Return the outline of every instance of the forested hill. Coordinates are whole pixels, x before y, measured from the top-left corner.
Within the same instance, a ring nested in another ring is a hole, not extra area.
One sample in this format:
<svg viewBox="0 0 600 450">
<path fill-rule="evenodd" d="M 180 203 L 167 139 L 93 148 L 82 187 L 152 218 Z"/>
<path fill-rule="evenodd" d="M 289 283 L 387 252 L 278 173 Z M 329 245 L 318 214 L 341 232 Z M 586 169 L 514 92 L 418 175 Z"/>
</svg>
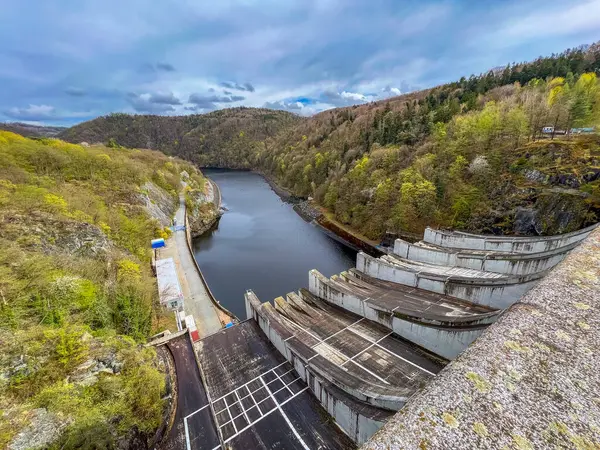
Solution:
<svg viewBox="0 0 600 450">
<path fill-rule="evenodd" d="M 11 122 L 9 123 L 0 123 L 0 130 L 16 133 L 26 137 L 53 137 L 66 130 L 67 127 L 34 125 L 30 124 L 15 122 Z"/>
<path fill-rule="evenodd" d="M 112 114 L 79 124 L 61 133 L 60 138 L 71 142 L 106 143 L 112 145 L 116 144 L 130 148 L 142 148 L 157 149 L 170 154 L 175 154 L 200 163 L 206 162 L 212 165 L 241 167 L 248 166 L 249 162 L 244 160 L 243 153 L 236 146 L 243 130 L 242 140 L 261 141 L 274 136 L 282 129 L 296 124 L 301 120 L 298 116 L 284 111 L 276 111 L 267 109 L 238 107 L 220 110 L 201 115 L 171 116 Z M 201 160 L 196 158 L 200 155 L 204 155 Z"/>
<path fill-rule="evenodd" d="M 481 232 L 539 234 L 566 232 L 597 221 L 599 208 L 600 144 L 595 134 L 577 139 L 541 136 L 541 128 L 549 125 L 561 130 L 577 127 L 592 127 L 600 124 L 600 89 L 597 75 L 600 71 L 600 46 L 596 43 L 585 50 L 572 50 L 528 63 L 510 65 L 505 68 L 434 88 L 364 105 L 328 110 L 305 120 L 280 112 L 246 109 L 223 110 L 203 116 L 169 117 L 114 115 L 74 127 L 61 136 L 72 141 L 113 140 L 122 145 L 150 147 L 181 156 L 200 165 L 258 169 L 298 195 L 314 197 L 319 204 L 329 209 L 338 220 L 373 238 L 378 238 L 386 231 L 422 231 L 426 225 L 447 226 Z M 99 127 L 93 135 L 84 132 Z"/>
</svg>

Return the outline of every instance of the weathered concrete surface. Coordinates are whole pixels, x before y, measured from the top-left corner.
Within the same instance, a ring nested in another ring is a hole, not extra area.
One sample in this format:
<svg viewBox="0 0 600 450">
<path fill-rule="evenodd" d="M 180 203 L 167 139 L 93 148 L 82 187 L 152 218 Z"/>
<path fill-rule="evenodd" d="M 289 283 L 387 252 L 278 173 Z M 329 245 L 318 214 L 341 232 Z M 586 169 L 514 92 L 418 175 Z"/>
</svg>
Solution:
<svg viewBox="0 0 600 450">
<path fill-rule="evenodd" d="M 370 450 L 423 448 L 432 449 L 526 449 L 559 448 L 591 449 L 600 447 L 600 252 L 600 228 L 594 232 L 543 280 L 510 309 L 462 354 L 419 393 L 363 447 Z"/>
<path fill-rule="evenodd" d="M 488 325 L 496 320 L 501 311 L 468 303 L 442 295 L 397 284 L 393 287 L 381 287 L 375 283 L 381 284 L 386 283 L 372 278 L 353 270 L 328 279 L 314 269 L 309 274 L 309 289 L 311 293 L 328 302 L 385 326 L 398 335 L 414 343 L 447 359 L 453 359 L 481 334 Z"/>
<path fill-rule="evenodd" d="M 334 423 L 317 401 L 308 391 L 308 387 L 298 376 L 294 369 L 269 342 L 254 321 L 250 320 L 225 329 L 194 344 L 202 370 L 206 388 L 209 395 L 216 422 L 222 436 L 225 449 L 354 449 L 354 444 Z"/>
<path fill-rule="evenodd" d="M 550 236 L 525 236 L 521 237 L 507 236 L 479 235 L 456 231 L 436 230 L 428 227 L 425 231 L 423 241 L 429 243 L 442 247 L 460 249 L 495 251 L 511 252 L 516 253 L 530 253 L 543 252 L 566 246 L 580 241 L 587 237 L 599 225 L 598 224 L 576 231 L 560 235 Z"/>
<path fill-rule="evenodd" d="M 358 443 L 364 442 L 383 424 L 392 410 L 396 411 L 404 405 L 407 399 L 442 368 L 445 361 L 407 342 L 394 337 L 389 330 L 375 323 L 325 303 L 305 290 L 301 290 L 299 295 L 293 293 L 287 294 L 287 301 L 280 297 L 275 300 L 275 308 L 269 303 L 262 303 L 251 290 L 245 295 L 248 312 L 279 351 L 289 361 L 341 427 Z"/>
<path fill-rule="evenodd" d="M 172 236 L 167 240 L 165 248 L 159 249 L 159 258 L 166 258 L 170 257 L 174 259 L 184 297 L 184 308 L 187 314 L 193 315 L 200 335 L 205 336 L 215 332 L 222 328 L 218 313 L 200 276 L 195 262 L 187 244 L 185 230 L 174 231 Z M 185 200 L 181 194 L 179 207 L 176 213 L 175 219 L 178 226 L 185 224 Z"/>
<path fill-rule="evenodd" d="M 579 243 L 577 242 L 544 252 L 532 253 L 519 253 L 493 252 L 482 250 L 461 250 L 439 247 L 421 242 L 413 244 L 401 239 L 396 239 L 393 250 L 394 254 L 414 261 L 440 265 L 453 266 L 512 275 L 528 275 L 548 270 L 563 260 L 567 253 Z"/>
<path fill-rule="evenodd" d="M 292 365 L 303 381 L 307 383 L 312 392 L 335 420 L 336 424 L 355 442 L 362 445 L 374 432 L 379 429 L 392 414 L 392 412 L 368 404 L 349 393 L 350 389 L 342 383 L 343 389 L 335 385 L 323 375 L 323 365 L 327 365 L 325 360 L 320 361 L 319 367 L 309 367 L 307 359 L 311 356 L 305 350 L 287 346 L 288 340 L 296 340 L 296 347 L 301 346 L 300 340 L 275 321 L 271 321 L 270 317 L 277 314 L 271 304 L 266 304 L 260 315 L 261 304 L 257 297 L 250 291 L 245 294 L 248 315 L 258 322 L 261 329 L 280 352 Z M 344 379 L 344 372 L 338 369 L 339 379 Z"/>
<path fill-rule="evenodd" d="M 470 302 L 491 307 L 497 309 L 505 309 L 520 299 L 522 295 L 538 283 L 545 274 L 544 272 L 529 275 L 517 276 L 506 275 L 460 268 L 413 262 L 396 256 L 387 255 L 380 258 L 374 258 L 361 252 L 357 256 L 356 268 L 363 273 L 375 278 L 431 291 L 462 299 Z"/>
</svg>

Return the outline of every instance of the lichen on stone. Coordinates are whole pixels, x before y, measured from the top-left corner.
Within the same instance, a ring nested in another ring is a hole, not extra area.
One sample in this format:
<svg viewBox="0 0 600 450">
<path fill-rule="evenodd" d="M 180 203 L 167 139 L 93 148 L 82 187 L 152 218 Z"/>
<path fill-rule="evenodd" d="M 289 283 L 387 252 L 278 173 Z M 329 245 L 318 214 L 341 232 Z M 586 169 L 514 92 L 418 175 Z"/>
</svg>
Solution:
<svg viewBox="0 0 600 450">
<path fill-rule="evenodd" d="M 561 330 L 560 330 L 556 332 L 556 336 L 560 339 L 566 341 L 571 341 L 572 339 L 570 335 L 565 332 Z"/>
<path fill-rule="evenodd" d="M 446 412 L 444 413 L 443 413 L 442 417 L 444 421 L 449 428 L 457 428 L 459 425 L 459 421 L 452 415 Z"/>
<path fill-rule="evenodd" d="M 480 392 L 485 393 L 490 391 L 491 387 L 489 382 L 482 376 L 474 372 L 468 372 L 466 375 L 467 378 L 474 383 L 476 389 Z"/>
<path fill-rule="evenodd" d="M 575 308 L 582 310 L 586 310 L 590 309 L 590 305 L 580 302 L 575 302 L 574 304 Z"/>
<path fill-rule="evenodd" d="M 526 353 L 530 351 L 530 347 L 524 346 L 515 341 L 510 340 L 504 342 L 505 347 L 506 347 L 514 351 L 522 353 Z"/>
<path fill-rule="evenodd" d="M 517 382 L 521 380 L 523 376 L 521 373 L 514 369 L 510 369 L 508 373 L 508 376 L 512 379 Z"/>
<path fill-rule="evenodd" d="M 513 441 L 516 447 L 521 450 L 534 450 L 534 447 L 532 443 L 525 437 L 521 435 L 517 434 L 512 434 Z"/>
<path fill-rule="evenodd" d="M 590 325 L 583 321 L 578 321 L 577 324 L 580 328 L 584 330 L 588 330 L 590 329 Z"/>
<path fill-rule="evenodd" d="M 488 432 L 487 427 L 481 422 L 475 422 L 473 425 L 473 431 L 482 437 L 487 437 L 489 433 Z"/>
<path fill-rule="evenodd" d="M 553 350 L 548 346 L 542 343 L 538 342 L 537 342 L 533 344 L 535 345 L 534 346 L 540 350 L 547 352 L 549 352 Z"/>
</svg>

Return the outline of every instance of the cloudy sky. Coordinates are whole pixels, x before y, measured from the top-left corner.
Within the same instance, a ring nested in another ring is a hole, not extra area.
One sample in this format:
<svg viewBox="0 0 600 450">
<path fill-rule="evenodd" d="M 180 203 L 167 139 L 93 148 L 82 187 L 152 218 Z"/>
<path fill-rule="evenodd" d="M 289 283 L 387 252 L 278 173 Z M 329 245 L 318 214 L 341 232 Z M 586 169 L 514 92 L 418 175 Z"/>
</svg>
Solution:
<svg viewBox="0 0 600 450">
<path fill-rule="evenodd" d="M 22 121 L 66 126 L 111 112 L 188 114 L 235 106 L 266 106 L 308 115 L 332 107 L 366 102 L 450 81 L 514 61 L 529 60 L 600 39 L 600 0 L 524 1 L 502 0 L 421 1 L 393 0 L 163 0 L 4 0 L 0 9 L 0 121 Z"/>
</svg>

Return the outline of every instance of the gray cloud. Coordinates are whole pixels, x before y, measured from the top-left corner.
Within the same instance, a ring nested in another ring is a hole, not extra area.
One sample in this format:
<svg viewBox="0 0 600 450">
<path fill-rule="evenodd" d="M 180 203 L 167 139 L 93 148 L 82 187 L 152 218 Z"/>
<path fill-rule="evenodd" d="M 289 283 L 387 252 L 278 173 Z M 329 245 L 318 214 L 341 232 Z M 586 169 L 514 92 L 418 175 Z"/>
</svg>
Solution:
<svg viewBox="0 0 600 450">
<path fill-rule="evenodd" d="M 128 101 L 134 109 L 135 111 L 143 113 L 158 114 L 170 112 L 174 112 L 175 108 L 170 104 L 152 101 L 152 99 L 157 100 L 165 100 L 161 97 L 156 97 L 156 94 L 149 95 L 140 95 L 133 93 L 128 93 L 126 97 Z"/>
<path fill-rule="evenodd" d="M 140 67 L 140 71 L 145 73 L 168 72 L 175 72 L 176 70 L 173 65 L 165 62 L 149 63 L 145 62 Z"/>
<path fill-rule="evenodd" d="M 30 105 L 25 108 L 19 108 L 15 107 L 3 112 L 5 115 L 13 119 L 19 120 L 30 121 L 41 121 L 51 119 L 55 117 L 56 113 L 54 106 L 44 105 Z"/>
<path fill-rule="evenodd" d="M 262 106 L 265 108 L 279 110 L 283 110 L 287 111 L 296 112 L 300 111 L 304 107 L 297 102 L 275 101 L 277 102 L 267 102 Z"/>
<path fill-rule="evenodd" d="M 77 97 L 81 97 L 86 95 L 87 93 L 84 89 L 73 87 L 69 87 L 65 89 L 65 93 L 71 96 Z"/>
<path fill-rule="evenodd" d="M 151 8 L 141 7 L 139 2 L 121 2 L 118 9 L 109 1 L 89 0 L 73 6 L 66 0 L 57 0 L 55 8 L 39 8 L 40 0 L 20 0 L 3 9 L 3 25 L 0 29 L 0 105 L 7 105 L 0 113 L 0 120 L 18 116 L 52 122 L 79 107 L 93 108 L 95 114 L 132 110 L 171 113 L 197 107 L 186 102 L 191 93 L 200 92 L 199 99 L 211 109 L 240 104 L 258 106 L 270 101 L 273 107 L 298 111 L 299 106 L 291 99 L 310 98 L 317 100 L 299 111 L 308 115 L 324 108 L 360 103 L 374 99 L 373 92 L 382 97 L 386 86 L 397 87 L 403 92 L 448 82 L 513 61 L 529 60 L 597 39 L 600 0 L 553 0 L 539 1 L 469 2 L 429 1 L 420 3 L 383 0 L 372 2 L 307 0 L 288 6 L 273 1 L 268 12 L 257 2 L 235 2 L 236 15 L 231 13 L 230 2 L 159 2 Z M 184 106 L 150 102 L 152 92 L 163 92 L 174 88 Z M 67 87 L 86 87 L 84 98 L 75 91 L 66 92 Z M 248 97 L 242 102 L 222 90 Z M 231 101 L 209 101 L 212 94 Z M 25 25 L 35 29 L 35 33 L 21 33 Z M 123 97 L 129 91 L 147 94 Z M 247 79 L 260 86 L 258 93 Z M 215 80 L 232 80 L 218 86 Z M 47 109 L 48 104 L 58 111 L 53 114 Z M 176 69 L 169 61 L 178 61 Z"/>
<path fill-rule="evenodd" d="M 421 89 L 420 87 L 415 85 L 411 85 L 405 81 L 403 80 L 400 85 L 400 89 L 403 93 L 407 93 L 420 90 Z"/>
<path fill-rule="evenodd" d="M 321 100 L 326 103 L 339 107 L 344 106 L 348 106 L 356 104 L 360 104 L 375 100 L 376 95 L 345 91 L 339 92 L 329 90 L 324 92 L 321 96 Z"/>
<path fill-rule="evenodd" d="M 165 93 L 160 92 L 158 93 L 152 93 L 149 98 L 149 102 L 157 104 L 174 105 L 180 105 L 181 101 L 171 92 Z"/>
<path fill-rule="evenodd" d="M 246 97 L 233 95 L 231 96 L 206 95 L 195 93 L 189 96 L 188 102 L 207 109 L 212 109 L 216 108 L 215 103 L 231 103 L 241 101 Z"/>
<path fill-rule="evenodd" d="M 89 119 L 92 115 L 92 111 L 69 111 L 58 109 L 53 106 L 43 104 L 41 105 L 30 104 L 28 107 L 14 107 L 2 112 L 5 116 L 15 120 L 27 122 L 38 122 L 55 123 L 79 119 Z"/>
<path fill-rule="evenodd" d="M 210 97 L 204 96 L 200 94 L 191 94 L 187 102 L 195 104 L 191 107 L 185 107 L 186 110 L 196 111 L 200 109 L 212 110 L 217 108 L 214 102 L 210 100 Z"/>
<path fill-rule="evenodd" d="M 226 95 L 232 95 L 232 92 L 231 91 L 223 90 L 223 94 Z M 214 92 L 214 88 L 213 90 L 210 92 Z"/>
<path fill-rule="evenodd" d="M 160 62 L 156 64 L 156 69 L 160 71 L 170 72 L 174 72 L 176 69 L 171 64 L 162 62 Z"/>
<path fill-rule="evenodd" d="M 241 84 L 229 82 L 221 82 L 219 86 L 229 89 L 237 90 L 241 91 L 254 92 L 255 90 L 254 86 L 252 84 L 248 82 Z"/>
</svg>

